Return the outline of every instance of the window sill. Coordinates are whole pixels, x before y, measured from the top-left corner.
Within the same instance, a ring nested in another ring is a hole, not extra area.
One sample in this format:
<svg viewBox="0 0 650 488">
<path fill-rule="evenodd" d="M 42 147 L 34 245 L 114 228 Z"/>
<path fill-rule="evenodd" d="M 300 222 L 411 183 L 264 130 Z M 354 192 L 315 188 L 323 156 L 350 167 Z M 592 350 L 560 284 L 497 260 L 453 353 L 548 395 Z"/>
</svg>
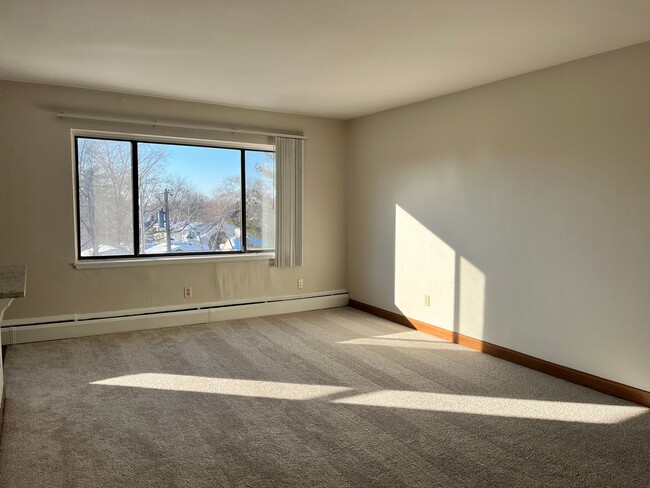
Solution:
<svg viewBox="0 0 650 488">
<path fill-rule="evenodd" d="M 76 260 L 72 265 L 77 269 L 91 269 L 117 267 L 147 266 L 158 265 L 187 264 L 187 265 L 217 262 L 256 261 L 272 261 L 275 257 L 275 252 L 262 252 L 257 253 L 217 255 L 201 256 L 181 256 L 113 259 Z"/>
</svg>

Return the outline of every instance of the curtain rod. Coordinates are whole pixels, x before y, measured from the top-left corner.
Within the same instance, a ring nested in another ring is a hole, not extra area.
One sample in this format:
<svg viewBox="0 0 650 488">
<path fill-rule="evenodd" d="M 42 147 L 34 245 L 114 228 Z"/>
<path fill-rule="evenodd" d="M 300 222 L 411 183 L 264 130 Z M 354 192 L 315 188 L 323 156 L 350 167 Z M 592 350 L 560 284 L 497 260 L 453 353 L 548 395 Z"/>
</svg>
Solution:
<svg viewBox="0 0 650 488">
<path fill-rule="evenodd" d="M 60 119 L 86 120 L 104 122 L 113 122 L 147 126 L 171 128 L 196 130 L 243 134 L 268 136 L 289 138 L 305 140 L 308 138 L 301 135 L 252 130 L 240 129 L 198 124 L 176 124 L 151 120 L 145 120 L 122 118 L 101 117 L 63 112 L 60 112 L 55 115 Z"/>
</svg>

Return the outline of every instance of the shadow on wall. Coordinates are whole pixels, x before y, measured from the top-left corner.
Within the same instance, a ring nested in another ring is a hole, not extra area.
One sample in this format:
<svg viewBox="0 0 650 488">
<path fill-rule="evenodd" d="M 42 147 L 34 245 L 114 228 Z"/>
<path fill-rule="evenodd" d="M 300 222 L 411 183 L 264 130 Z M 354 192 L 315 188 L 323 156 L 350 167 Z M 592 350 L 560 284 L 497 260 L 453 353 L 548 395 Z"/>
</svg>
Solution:
<svg viewBox="0 0 650 488">
<path fill-rule="evenodd" d="M 395 272 L 394 303 L 404 316 L 455 332 L 479 339 L 484 339 L 485 316 L 486 275 L 470 261 L 455 250 L 400 206 L 395 204 Z"/>
</svg>

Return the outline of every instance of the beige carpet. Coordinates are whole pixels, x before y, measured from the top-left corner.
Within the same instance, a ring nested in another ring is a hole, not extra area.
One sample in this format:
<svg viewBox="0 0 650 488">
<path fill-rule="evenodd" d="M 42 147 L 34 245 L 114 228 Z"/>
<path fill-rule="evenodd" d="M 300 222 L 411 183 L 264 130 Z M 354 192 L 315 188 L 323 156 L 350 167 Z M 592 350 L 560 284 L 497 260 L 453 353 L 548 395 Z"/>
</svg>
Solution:
<svg viewBox="0 0 650 488">
<path fill-rule="evenodd" d="M 348 308 L 8 347 L 6 358 L 7 403 L 0 455 L 0 487 L 202 487 L 255 486 L 342 487 L 352 486 L 489 487 L 649 487 L 650 474 L 650 410 L 454 345 Z"/>
</svg>

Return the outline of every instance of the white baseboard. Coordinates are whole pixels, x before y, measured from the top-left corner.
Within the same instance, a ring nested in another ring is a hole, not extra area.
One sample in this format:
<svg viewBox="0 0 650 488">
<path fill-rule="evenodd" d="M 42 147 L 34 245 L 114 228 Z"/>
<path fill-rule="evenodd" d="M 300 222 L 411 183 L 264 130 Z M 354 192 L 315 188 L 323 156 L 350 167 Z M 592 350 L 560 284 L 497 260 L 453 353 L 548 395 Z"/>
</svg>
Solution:
<svg viewBox="0 0 650 488">
<path fill-rule="evenodd" d="M 193 310 L 167 310 L 153 311 L 149 308 L 146 313 L 139 314 L 119 312 L 115 312 L 113 318 L 104 314 L 100 317 L 69 320 L 45 323 L 39 323 L 39 319 L 31 319 L 37 325 L 20 324 L 3 327 L 1 333 L 2 344 L 18 344 L 131 331 L 204 323 L 305 311 L 347 306 L 349 297 L 346 291 L 336 291 L 302 296 L 276 297 L 265 301 L 253 300 L 247 303 L 193 305 Z"/>
</svg>

